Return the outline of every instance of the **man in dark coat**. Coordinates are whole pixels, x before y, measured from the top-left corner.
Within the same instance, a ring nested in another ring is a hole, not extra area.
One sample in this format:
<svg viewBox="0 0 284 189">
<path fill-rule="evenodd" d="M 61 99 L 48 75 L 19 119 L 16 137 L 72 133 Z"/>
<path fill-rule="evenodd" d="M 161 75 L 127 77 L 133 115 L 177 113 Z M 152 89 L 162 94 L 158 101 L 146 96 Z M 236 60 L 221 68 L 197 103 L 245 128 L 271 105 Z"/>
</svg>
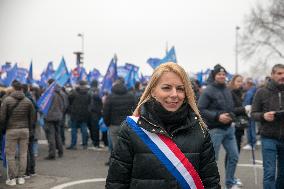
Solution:
<svg viewBox="0 0 284 189">
<path fill-rule="evenodd" d="M 263 165 L 264 169 L 263 182 L 263 188 L 268 189 L 283 188 L 284 184 L 284 120 L 284 64 L 277 64 L 273 66 L 271 74 L 271 79 L 265 87 L 259 89 L 256 93 L 253 102 L 251 115 L 254 120 L 260 122 L 260 131 L 262 146 Z M 276 169 L 277 171 L 277 177 L 276 174 Z"/>
<path fill-rule="evenodd" d="M 100 96 L 99 95 L 98 82 L 97 80 L 93 80 L 91 84 L 91 89 L 90 87 L 89 93 L 91 97 L 91 101 L 89 105 L 90 118 L 89 121 L 88 125 L 90 134 L 94 147 L 95 150 L 101 150 L 99 135 L 100 128 L 99 127 L 99 121 L 102 116 L 102 109 L 103 105 L 102 104 L 102 100 Z"/>
<path fill-rule="evenodd" d="M 88 108 L 91 101 L 91 97 L 89 93 L 88 94 L 89 88 L 86 81 L 80 81 L 78 87 L 70 93 L 69 98 L 70 107 L 71 128 L 71 143 L 69 147 L 66 149 L 73 150 L 71 149 L 76 149 L 77 137 L 77 128 L 81 128 L 83 149 L 87 149 L 88 135 L 87 128 L 88 130 L 87 125 L 90 115 Z"/>
<path fill-rule="evenodd" d="M 49 149 L 49 153 L 47 157 L 44 159 L 49 160 L 54 160 L 56 156 L 56 149 L 58 149 L 58 157 L 62 158 L 63 154 L 63 147 L 60 132 L 60 125 L 62 121 L 63 117 L 63 114 L 65 109 L 64 100 L 61 94 L 61 87 L 57 85 L 55 87 L 54 93 L 49 110 L 48 111 L 47 115 L 44 116 L 45 125 L 44 127 L 46 135 L 46 137 L 48 141 Z M 55 80 L 51 79 L 47 82 L 50 86 L 54 81 Z"/>
<path fill-rule="evenodd" d="M 221 65 L 217 64 L 212 71 L 211 74 L 212 81 L 200 96 L 198 102 L 198 106 L 203 117 L 207 124 L 214 148 L 215 152 L 216 159 L 217 161 L 221 144 L 223 145 L 228 155 L 228 160 L 227 165 L 225 169 L 225 184 L 228 189 L 236 187 L 236 181 L 234 178 L 236 168 L 238 160 L 238 152 L 235 135 L 235 129 L 232 125 L 234 115 L 233 112 L 234 108 L 234 104 L 231 92 L 226 86 L 225 80 L 227 72 Z"/>
<path fill-rule="evenodd" d="M 129 92 L 128 92 L 123 80 L 117 80 L 114 84 L 111 91 L 112 93 L 107 97 L 103 110 L 103 116 L 105 124 L 107 125 L 109 130 L 108 130 L 110 138 L 112 143 L 112 147 L 115 148 L 117 141 L 118 132 L 119 132 L 122 121 L 125 120 L 126 116 L 131 115 L 135 104 L 135 99 L 134 95 Z"/>
</svg>

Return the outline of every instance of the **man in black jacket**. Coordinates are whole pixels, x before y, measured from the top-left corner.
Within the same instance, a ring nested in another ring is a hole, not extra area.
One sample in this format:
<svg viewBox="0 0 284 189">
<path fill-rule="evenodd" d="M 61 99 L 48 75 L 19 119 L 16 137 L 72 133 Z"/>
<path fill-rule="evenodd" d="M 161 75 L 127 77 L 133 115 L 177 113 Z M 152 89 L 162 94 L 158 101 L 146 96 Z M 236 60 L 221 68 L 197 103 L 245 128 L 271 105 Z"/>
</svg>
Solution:
<svg viewBox="0 0 284 189">
<path fill-rule="evenodd" d="M 264 189 L 268 189 L 283 188 L 284 184 L 284 120 L 284 64 L 277 64 L 273 66 L 271 74 L 271 81 L 264 87 L 259 89 L 256 93 L 253 101 L 251 114 L 253 119 L 260 122 L 260 132 L 262 144 L 263 166 L 264 167 L 263 186 Z M 275 178 L 276 166 L 277 164 L 277 179 Z"/>
<path fill-rule="evenodd" d="M 81 130 L 82 137 L 83 149 L 87 149 L 88 143 L 88 138 L 87 125 L 90 115 L 88 108 L 91 102 L 91 97 L 89 93 L 88 94 L 89 88 L 86 81 L 80 81 L 78 87 L 70 93 L 69 97 L 70 107 L 69 105 L 70 110 L 71 126 L 71 143 L 69 147 L 67 147 L 68 150 L 72 150 L 76 149 L 77 137 L 77 128 L 80 128 Z"/>
<path fill-rule="evenodd" d="M 107 97 L 105 104 L 103 108 L 103 116 L 105 124 L 108 126 L 108 133 L 111 140 L 112 146 L 114 149 L 117 143 L 117 139 L 118 133 L 120 129 L 120 125 L 126 118 L 126 116 L 131 115 L 134 108 L 135 103 L 135 99 L 134 95 L 129 92 L 128 92 L 123 80 L 119 78 L 114 84 L 111 90 L 112 93 Z"/>
<path fill-rule="evenodd" d="M 90 118 L 89 119 L 88 126 L 90 134 L 91 139 L 93 143 L 95 151 L 96 150 L 101 150 L 100 144 L 100 140 L 99 135 L 100 134 L 99 121 L 102 115 L 102 106 L 103 106 L 101 97 L 99 95 L 98 82 L 97 80 L 93 80 L 91 84 L 91 87 L 88 93 L 89 93 L 91 97 L 91 101 L 89 105 Z"/>
<path fill-rule="evenodd" d="M 226 86 L 225 80 L 227 72 L 221 65 L 217 64 L 212 71 L 211 74 L 212 81 L 211 82 L 201 95 L 198 101 L 198 106 L 203 117 L 207 124 L 212 141 L 214 147 L 216 160 L 218 160 L 218 156 L 221 144 L 223 145 L 225 149 L 228 156 L 228 160 L 225 169 L 225 183 L 227 188 L 230 189 L 233 187 L 238 188 L 236 180 L 234 178 L 236 168 L 238 160 L 238 152 L 235 135 L 235 129 L 232 125 L 234 114 L 232 113 L 234 108 L 234 104 L 231 92 Z"/>
</svg>

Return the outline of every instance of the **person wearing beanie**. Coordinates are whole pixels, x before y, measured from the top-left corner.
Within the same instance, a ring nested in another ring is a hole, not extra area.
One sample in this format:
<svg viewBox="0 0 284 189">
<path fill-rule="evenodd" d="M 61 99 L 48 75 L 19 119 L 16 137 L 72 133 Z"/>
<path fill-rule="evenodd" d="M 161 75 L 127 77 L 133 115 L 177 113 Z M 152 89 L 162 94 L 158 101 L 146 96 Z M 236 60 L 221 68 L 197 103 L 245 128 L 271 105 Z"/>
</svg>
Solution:
<svg viewBox="0 0 284 189">
<path fill-rule="evenodd" d="M 235 127 L 232 126 L 234 115 L 234 103 L 232 95 L 230 90 L 226 86 L 226 76 L 227 72 L 224 67 L 217 63 L 211 73 L 211 81 L 208 86 L 203 92 L 200 96 L 198 102 L 198 106 L 201 113 L 208 127 L 209 131 L 212 141 L 214 147 L 216 160 L 218 160 L 219 151 L 222 144 L 228 155 L 227 165 L 225 168 L 225 184 L 227 189 L 238 188 L 236 179 L 234 177 L 238 160 L 238 152 L 236 140 L 235 135 Z"/>
<path fill-rule="evenodd" d="M 24 175 L 26 171 L 29 134 L 35 121 L 35 109 L 31 101 L 26 97 L 22 90 L 22 85 L 19 81 L 15 80 L 11 83 L 14 91 L 4 99 L 2 103 L 1 108 L 0 122 L 2 127 L 5 125 L 6 135 L 6 144 L 5 144 L 8 173 L 6 183 L 7 185 L 12 186 L 16 185 L 16 177 L 20 185 L 25 183 Z M 16 151 L 17 145 L 19 150 L 19 162 L 17 163 L 15 158 L 17 149 Z M 17 170 L 19 170 L 18 175 Z"/>
<path fill-rule="evenodd" d="M 224 67 L 223 68 L 220 64 L 216 64 L 218 65 L 215 65 L 212 71 L 212 75 L 214 80 L 215 80 L 216 73 L 217 74 L 220 72 L 225 72 L 223 73 L 227 74 L 227 72 Z"/>
</svg>

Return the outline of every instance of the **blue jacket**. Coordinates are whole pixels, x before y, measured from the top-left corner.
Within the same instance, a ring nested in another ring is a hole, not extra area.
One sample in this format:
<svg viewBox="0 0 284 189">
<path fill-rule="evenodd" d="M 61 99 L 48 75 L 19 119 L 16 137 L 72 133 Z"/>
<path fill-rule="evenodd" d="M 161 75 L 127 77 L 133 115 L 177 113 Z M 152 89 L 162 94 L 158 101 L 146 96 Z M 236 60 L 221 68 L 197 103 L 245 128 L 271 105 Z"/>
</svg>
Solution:
<svg viewBox="0 0 284 189">
<path fill-rule="evenodd" d="M 244 106 L 248 105 L 252 105 L 254 95 L 255 95 L 257 89 L 254 85 L 254 87 L 250 88 L 245 94 L 244 98 L 243 103 Z"/>
</svg>

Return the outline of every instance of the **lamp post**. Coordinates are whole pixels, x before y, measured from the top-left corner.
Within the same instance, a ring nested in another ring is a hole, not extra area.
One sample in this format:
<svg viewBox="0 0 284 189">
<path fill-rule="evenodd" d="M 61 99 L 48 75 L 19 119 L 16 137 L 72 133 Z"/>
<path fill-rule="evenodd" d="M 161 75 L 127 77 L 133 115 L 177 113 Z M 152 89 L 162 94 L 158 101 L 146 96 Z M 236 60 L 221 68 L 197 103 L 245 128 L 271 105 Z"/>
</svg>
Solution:
<svg viewBox="0 0 284 189">
<path fill-rule="evenodd" d="M 78 33 L 78 35 L 76 36 L 81 37 L 81 50 L 83 54 L 84 52 L 84 34 L 82 33 Z"/>
<path fill-rule="evenodd" d="M 238 74 L 238 35 L 239 37 L 238 32 L 240 28 L 239 26 L 236 26 L 235 31 L 235 74 Z"/>
</svg>

